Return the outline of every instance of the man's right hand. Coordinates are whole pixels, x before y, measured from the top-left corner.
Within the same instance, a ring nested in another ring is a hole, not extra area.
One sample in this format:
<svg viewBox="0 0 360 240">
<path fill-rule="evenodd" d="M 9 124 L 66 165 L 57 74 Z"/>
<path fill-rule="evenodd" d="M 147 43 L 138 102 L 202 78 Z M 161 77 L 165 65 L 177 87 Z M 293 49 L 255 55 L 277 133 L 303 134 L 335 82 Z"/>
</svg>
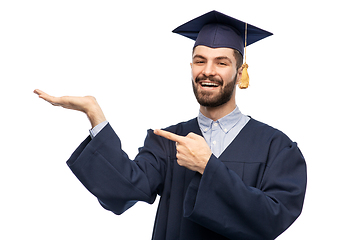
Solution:
<svg viewBox="0 0 360 240">
<path fill-rule="evenodd" d="M 92 128 L 102 122 L 106 120 L 106 119 L 100 107 L 95 98 L 91 96 L 79 97 L 70 96 L 56 97 L 50 95 L 40 90 L 37 89 L 33 91 L 41 98 L 55 106 L 60 106 L 64 108 L 80 111 L 85 113 L 91 122 Z"/>
</svg>

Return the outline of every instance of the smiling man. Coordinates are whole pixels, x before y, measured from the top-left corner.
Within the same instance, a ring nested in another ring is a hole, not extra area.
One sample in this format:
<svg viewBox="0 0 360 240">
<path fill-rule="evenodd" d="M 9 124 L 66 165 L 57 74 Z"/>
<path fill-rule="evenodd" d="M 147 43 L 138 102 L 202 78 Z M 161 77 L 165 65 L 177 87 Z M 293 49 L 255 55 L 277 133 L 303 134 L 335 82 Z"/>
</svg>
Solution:
<svg viewBox="0 0 360 240">
<path fill-rule="evenodd" d="M 306 187 L 306 166 L 305 161 L 296 143 L 292 141 L 282 132 L 241 113 L 235 102 L 236 85 L 241 81 L 242 69 L 242 58 L 244 51 L 245 23 L 215 11 L 212 11 L 186 23 L 173 31 L 195 40 L 191 65 L 193 91 L 200 106 L 199 117 L 169 127 L 163 130 L 149 130 L 143 146 L 134 160 L 130 160 L 122 149 L 120 140 L 106 119 L 94 97 L 53 97 L 39 90 L 34 90 L 39 96 L 52 104 L 85 112 L 93 127 L 90 131 L 90 136 L 82 142 L 67 162 L 68 166 L 89 191 L 95 195 L 104 208 L 120 215 L 138 201 L 153 203 L 159 194 L 160 198 L 152 239 L 158 240 L 225 239 L 274 239 L 290 226 L 301 213 Z M 272 34 L 248 24 L 248 45 Z"/>
<path fill-rule="evenodd" d="M 193 61 L 191 65 L 193 79 L 192 83 L 195 96 L 200 105 L 200 111 L 204 113 L 210 110 L 217 108 L 215 112 L 219 114 L 217 107 L 221 106 L 221 108 L 229 113 L 235 109 L 235 87 L 241 76 L 241 69 L 237 67 L 235 56 L 235 50 L 227 48 L 212 48 L 205 46 L 198 46 L 194 48 Z"/>
</svg>

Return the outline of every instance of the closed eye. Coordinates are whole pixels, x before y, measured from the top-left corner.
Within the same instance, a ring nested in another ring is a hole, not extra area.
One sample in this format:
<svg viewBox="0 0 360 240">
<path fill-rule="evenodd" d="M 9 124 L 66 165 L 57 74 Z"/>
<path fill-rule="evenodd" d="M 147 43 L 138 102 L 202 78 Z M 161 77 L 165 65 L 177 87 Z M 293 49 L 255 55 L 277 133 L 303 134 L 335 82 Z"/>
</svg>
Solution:
<svg viewBox="0 0 360 240">
<path fill-rule="evenodd" d="M 224 56 L 220 57 L 217 57 L 216 59 L 219 65 L 223 66 L 227 66 L 231 65 L 232 62 L 231 61 L 228 57 Z"/>
<path fill-rule="evenodd" d="M 193 58 L 193 63 L 196 64 L 204 64 L 206 62 L 206 58 L 200 55 L 195 55 Z"/>
</svg>

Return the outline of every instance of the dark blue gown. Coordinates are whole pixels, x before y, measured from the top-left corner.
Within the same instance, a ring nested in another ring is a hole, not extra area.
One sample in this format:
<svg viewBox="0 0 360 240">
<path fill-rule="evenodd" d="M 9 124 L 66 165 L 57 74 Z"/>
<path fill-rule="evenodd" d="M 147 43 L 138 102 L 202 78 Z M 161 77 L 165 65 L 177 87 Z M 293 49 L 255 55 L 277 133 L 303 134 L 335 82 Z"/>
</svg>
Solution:
<svg viewBox="0 0 360 240">
<path fill-rule="evenodd" d="M 109 124 L 93 139 L 89 137 L 78 147 L 67 162 L 72 171 L 88 190 L 97 197 L 101 205 L 106 209 L 120 215 L 138 201 L 153 203 L 157 195 L 161 196 L 155 221 L 152 240 L 164 240 L 181 239 L 185 240 L 258 239 L 274 239 L 290 226 L 301 213 L 306 187 L 306 163 L 296 144 L 280 131 L 258 121 L 251 119 L 218 159 L 212 154 L 203 175 L 177 165 L 175 143 L 154 134 L 150 129 L 143 145 L 134 161 L 130 160 L 126 153 L 122 151 L 120 140 Z M 185 137 L 190 131 L 202 135 L 196 118 L 164 129 Z"/>
</svg>

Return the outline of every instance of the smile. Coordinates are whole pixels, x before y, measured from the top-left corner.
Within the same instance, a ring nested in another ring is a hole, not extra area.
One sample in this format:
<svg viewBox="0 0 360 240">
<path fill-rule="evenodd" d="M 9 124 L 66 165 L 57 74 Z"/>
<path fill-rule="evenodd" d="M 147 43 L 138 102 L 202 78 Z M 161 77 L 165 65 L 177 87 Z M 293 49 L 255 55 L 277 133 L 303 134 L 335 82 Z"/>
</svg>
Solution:
<svg viewBox="0 0 360 240">
<path fill-rule="evenodd" d="M 215 82 L 202 82 L 204 81 L 200 82 L 200 85 L 203 87 L 208 88 L 212 88 L 216 87 L 215 88 L 220 86 L 221 85 Z"/>
<path fill-rule="evenodd" d="M 215 83 L 202 83 L 200 84 L 204 87 L 218 87 L 219 85 Z"/>
</svg>

